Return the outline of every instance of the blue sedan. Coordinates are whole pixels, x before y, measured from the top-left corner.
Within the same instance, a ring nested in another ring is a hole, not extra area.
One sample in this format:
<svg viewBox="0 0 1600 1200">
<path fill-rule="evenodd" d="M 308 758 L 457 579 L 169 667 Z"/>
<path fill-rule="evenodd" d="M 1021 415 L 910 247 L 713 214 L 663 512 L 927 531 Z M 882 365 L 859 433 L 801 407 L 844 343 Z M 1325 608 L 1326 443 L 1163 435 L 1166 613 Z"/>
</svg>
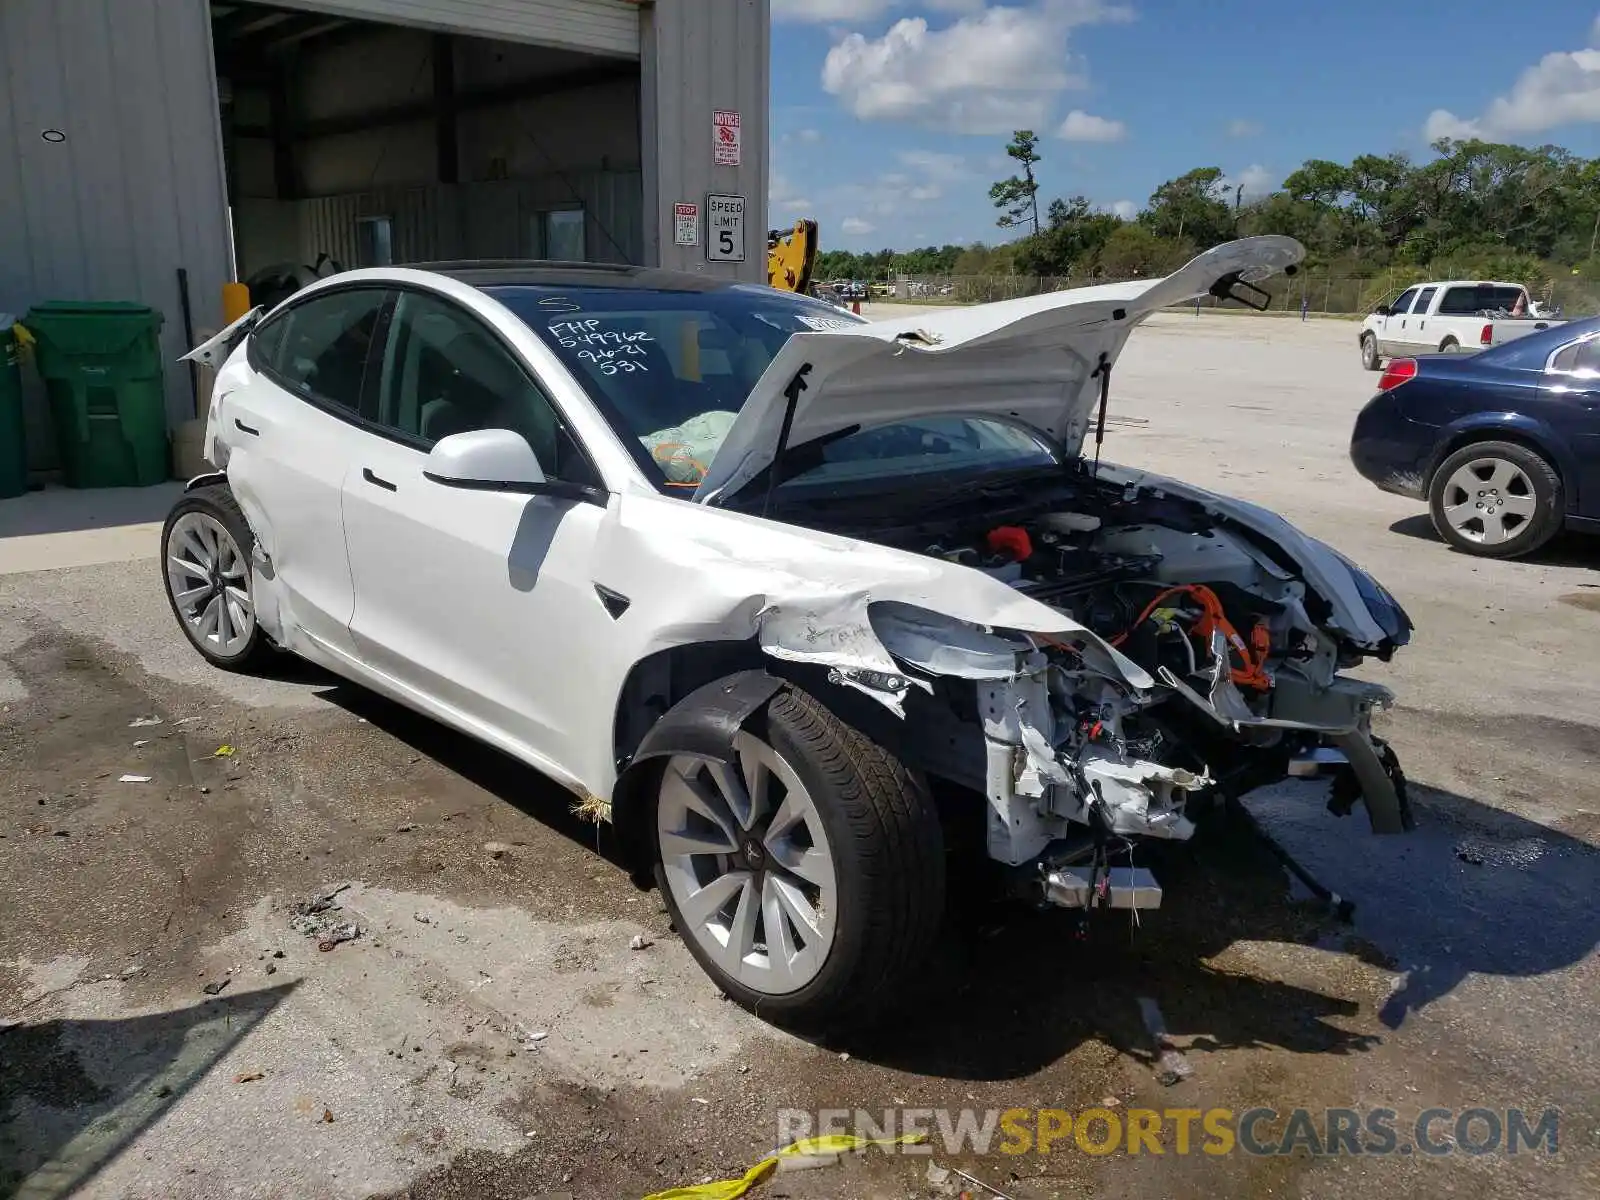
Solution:
<svg viewBox="0 0 1600 1200">
<path fill-rule="evenodd" d="M 1358 472 L 1384 490 L 1427 501 L 1434 526 L 1447 543 L 1471 555 L 1509 559 L 1531 553 L 1564 528 L 1600 533 L 1600 317 L 1557 326 L 1474 355 L 1440 354 L 1393 360 L 1381 378 L 1378 391 L 1357 417 L 1349 453 Z"/>
</svg>

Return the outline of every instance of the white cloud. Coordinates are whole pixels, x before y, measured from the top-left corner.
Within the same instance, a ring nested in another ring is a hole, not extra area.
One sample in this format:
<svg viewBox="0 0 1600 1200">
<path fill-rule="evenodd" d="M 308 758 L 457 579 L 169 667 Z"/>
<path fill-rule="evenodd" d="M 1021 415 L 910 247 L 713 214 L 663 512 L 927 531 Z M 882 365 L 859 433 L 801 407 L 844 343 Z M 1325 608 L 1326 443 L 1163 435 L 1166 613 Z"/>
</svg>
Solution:
<svg viewBox="0 0 1600 1200">
<path fill-rule="evenodd" d="M 1045 124 L 1056 93 L 1084 84 L 1082 68 L 1069 49 L 1072 30 L 1083 25 L 1129 18 L 1129 9 L 1100 0 L 1041 0 L 1029 7 L 984 7 L 935 30 L 923 16 L 902 18 L 876 39 L 852 32 L 834 45 L 823 62 L 822 86 L 858 118 L 911 122 L 953 133 L 994 134 Z"/>
<path fill-rule="evenodd" d="M 812 201 L 801 194 L 789 179 L 774 168 L 769 175 L 768 209 L 770 217 L 776 218 L 782 215 L 799 215 L 811 211 L 814 207 Z"/>
<path fill-rule="evenodd" d="M 966 176 L 970 173 L 964 157 L 956 154 L 924 150 L 907 150 L 898 152 L 897 157 L 900 163 L 933 179 L 947 182 Z"/>
<path fill-rule="evenodd" d="M 1071 110 L 1057 131 L 1057 137 L 1068 141 L 1105 143 L 1119 141 L 1126 135 L 1126 125 L 1122 122 L 1090 114 L 1081 110 Z"/>
<path fill-rule="evenodd" d="M 1225 174 L 1219 182 L 1219 191 L 1223 193 L 1222 197 L 1232 203 L 1237 188 L 1243 185 L 1243 200 L 1258 199 L 1274 190 L 1282 181 L 1276 174 L 1259 164 L 1253 164 L 1236 173 Z"/>
<path fill-rule="evenodd" d="M 810 128 L 806 128 L 796 132 L 795 136 L 797 140 L 804 143 L 813 144 L 820 142 L 823 137 L 822 133 L 818 130 Z"/>
<path fill-rule="evenodd" d="M 937 184 L 926 184 L 912 187 L 907 193 L 907 199 L 916 202 L 927 202 L 941 198 L 943 194 L 942 190 Z"/>
<path fill-rule="evenodd" d="M 1573 124 L 1600 122 L 1600 47 L 1600 16 L 1588 30 L 1588 48 L 1546 54 L 1538 63 L 1523 70 L 1507 94 L 1494 98 L 1479 117 L 1463 118 L 1446 109 L 1434 109 L 1424 124 L 1424 136 L 1431 142 L 1443 137 L 1514 141 L 1540 135 L 1551 129 Z"/>
<path fill-rule="evenodd" d="M 1227 124 L 1226 131 L 1228 136 L 1235 138 L 1247 138 L 1257 136 L 1262 133 L 1262 126 L 1257 122 L 1245 119 L 1234 119 Z"/>
<path fill-rule="evenodd" d="M 1137 215 L 1138 207 L 1132 200 L 1118 200 L 1110 206 L 1110 211 L 1123 220 L 1131 220 Z"/>
<path fill-rule="evenodd" d="M 859 236 L 868 234 L 874 231 L 875 225 L 858 217 L 845 217 L 841 223 L 841 231 L 848 236 Z"/>
</svg>

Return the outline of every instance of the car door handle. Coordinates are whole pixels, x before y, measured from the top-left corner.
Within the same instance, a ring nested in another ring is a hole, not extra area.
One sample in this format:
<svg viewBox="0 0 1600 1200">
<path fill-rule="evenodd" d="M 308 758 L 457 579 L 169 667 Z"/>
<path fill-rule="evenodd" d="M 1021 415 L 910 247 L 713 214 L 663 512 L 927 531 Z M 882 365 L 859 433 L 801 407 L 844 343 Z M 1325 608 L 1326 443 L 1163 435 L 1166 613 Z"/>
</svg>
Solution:
<svg viewBox="0 0 1600 1200">
<path fill-rule="evenodd" d="M 239 431 L 252 436 L 259 436 L 260 430 L 246 425 L 236 417 L 234 420 L 234 424 Z"/>
<path fill-rule="evenodd" d="M 370 468 L 363 468 L 363 477 L 365 481 L 393 493 L 398 491 L 397 485 L 376 475 Z"/>
</svg>

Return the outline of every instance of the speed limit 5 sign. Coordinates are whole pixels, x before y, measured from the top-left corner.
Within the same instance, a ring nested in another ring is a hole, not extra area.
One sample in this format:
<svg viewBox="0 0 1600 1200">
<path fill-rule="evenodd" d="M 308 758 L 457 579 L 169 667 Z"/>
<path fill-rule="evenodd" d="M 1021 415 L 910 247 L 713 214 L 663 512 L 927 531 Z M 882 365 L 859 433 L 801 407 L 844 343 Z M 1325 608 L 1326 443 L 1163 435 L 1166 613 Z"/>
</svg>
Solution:
<svg viewBox="0 0 1600 1200">
<path fill-rule="evenodd" d="M 708 194 L 706 204 L 707 224 L 706 257 L 708 261 L 743 262 L 745 258 L 745 200 L 744 196 Z"/>
</svg>

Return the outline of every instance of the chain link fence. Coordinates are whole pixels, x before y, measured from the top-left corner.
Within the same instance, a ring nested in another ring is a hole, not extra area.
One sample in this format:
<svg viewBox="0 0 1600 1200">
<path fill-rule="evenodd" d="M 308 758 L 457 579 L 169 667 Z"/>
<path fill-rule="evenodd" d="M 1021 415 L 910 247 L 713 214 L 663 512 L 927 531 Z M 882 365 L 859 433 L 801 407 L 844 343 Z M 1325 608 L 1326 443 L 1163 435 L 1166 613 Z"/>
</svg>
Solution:
<svg viewBox="0 0 1600 1200">
<path fill-rule="evenodd" d="M 1437 264 L 1424 271 L 1397 268 L 1368 275 L 1303 270 L 1292 277 L 1277 276 L 1265 285 L 1271 299 L 1268 311 L 1325 315 L 1364 315 L 1408 286 L 1429 280 L 1477 279 L 1479 272 Z M 960 304 L 981 303 L 1037 295 L 1062 289 L 1129 281 L 1111 278 L 999 275 L 910 276 L 894 281 L 892 299 L 920 304 Z M 1568 319 L 1600 313 L 1600 280 L 1573 274 L 1552 274 L 1521 280 L 1536 301 L 1559 306 Z M 1240 308 L 1238 304 L 1204 297 L 1199 307 Z"/>
</svg>

